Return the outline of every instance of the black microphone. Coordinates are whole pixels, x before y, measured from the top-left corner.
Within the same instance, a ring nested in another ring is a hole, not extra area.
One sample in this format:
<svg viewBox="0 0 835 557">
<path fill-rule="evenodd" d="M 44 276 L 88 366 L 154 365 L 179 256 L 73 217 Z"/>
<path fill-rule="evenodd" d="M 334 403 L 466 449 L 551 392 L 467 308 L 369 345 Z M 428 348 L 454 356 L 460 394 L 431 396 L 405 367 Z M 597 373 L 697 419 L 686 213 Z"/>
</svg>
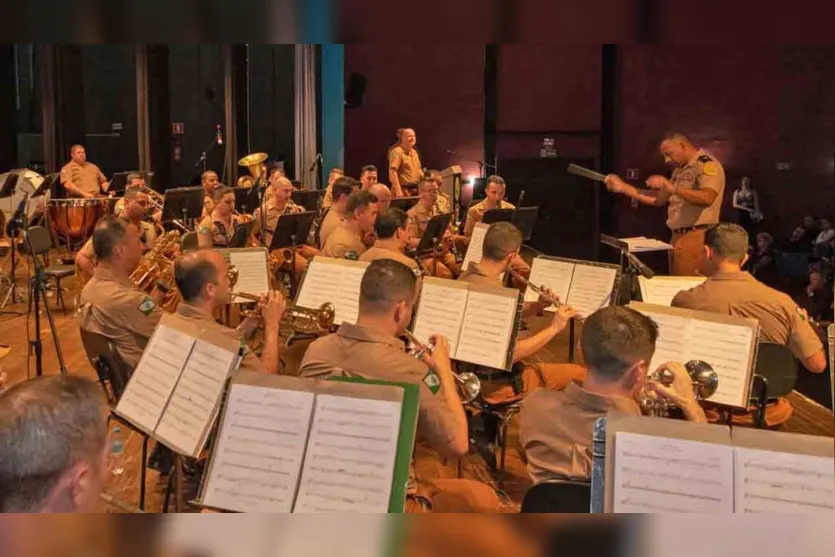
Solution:
<svg viewBox="0 0 835 557">
<path fill-rule="evenodd" d="M 637 257 L 628 251 L 624 250 L 624 253 L 630 264 L 634 266 L 639 272 L 643 276 L 648 279 L 654 278 L 654 271 L 650 268 Z"/>
<path fill-rule="evenodd" d="M 223 144 L 223 137 L 221 127 L 222 126 L 218 125 L 216 127 L 216 142 L 219 146 Z"/>
<path fill-rule="evenodd" d="M 522 202 L 525 196 L 525 190 L 523 190 L 521 191 L 516 204 L 517 207 L 521 207 Z"/>
<path fill-rule="evenodd" d="M 309 169 L 309 172 L 313 172 L 317 165 L 322 159 L 322 154 L 318 153 L 314 160 Z"/>
</svg>

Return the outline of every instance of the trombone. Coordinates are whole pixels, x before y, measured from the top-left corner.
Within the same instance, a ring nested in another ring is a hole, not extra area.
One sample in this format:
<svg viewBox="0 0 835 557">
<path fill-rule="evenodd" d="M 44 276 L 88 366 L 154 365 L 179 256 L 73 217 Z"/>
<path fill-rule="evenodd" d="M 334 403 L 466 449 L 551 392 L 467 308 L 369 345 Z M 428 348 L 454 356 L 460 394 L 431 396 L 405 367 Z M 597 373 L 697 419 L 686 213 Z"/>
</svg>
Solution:
<svg viewBox="0 0 835 557">
<path fill-rule="evenodd" d="M 140 191 L 148 196 L 149 202 L 154 209 L 160 211 L 161 215 L 163 210 L 164 195 L 157 192 L 147 186 L 137 186 Z M 191 230 L 183 224 L 180 220 L 175 219 L 170 221 L 184 232 L 188 232 Z"/>
<path fill-rule="evenodd" d="M 558 308 L 565 305 L 559 298 L 553 297 L 546 292 L 544 286 L 537 286 L 513 269 L 508 269 L 508 271 L 512 277 L 520 282 L 530 289 L 548 303 Z M 581 323 L 586 317 L 579 316 L 575 316 L 574 319 Z"/>
<path fill-rule="evenodd" d="M 477 375 L 468 371 L 460 374 L 453 372 L 452 374 L 455 379 L 461 399 L 466 404 L 473 402 L 479 395 L 481 391 L 481 382 Z M 435 347 L 428 345 L 424 345 L 409 330 L 404 330 L 404 334 L 413 347 L 407 352 L 415 358 L 420 360 L 425 356 L 431 356 Z"/>
</svg>

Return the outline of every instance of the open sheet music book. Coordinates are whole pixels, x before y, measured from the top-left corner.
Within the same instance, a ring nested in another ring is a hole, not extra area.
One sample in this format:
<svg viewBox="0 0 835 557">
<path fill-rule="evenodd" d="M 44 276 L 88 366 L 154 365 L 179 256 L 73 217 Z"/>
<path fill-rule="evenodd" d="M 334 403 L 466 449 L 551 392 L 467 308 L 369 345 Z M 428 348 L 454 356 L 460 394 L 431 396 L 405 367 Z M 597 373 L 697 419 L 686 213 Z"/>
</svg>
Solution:
<svg viewBox="0 0 835 557">
<path fill-rule="evenodd" d="M 216 416 L 228 376 L 238 364 L 240 345 L 229 339 L 214 335 L 195 325 L 184 323 L 171 315 L 164 315 L 149 342 L 114 412 L 138 428 L 180 454 L 193 457 L 199 456 Z"/>
<path fill-rule="evenodd" d="M 692 360 L 701 360 L 712 366 L 719 378 L 718 390 L 707 400 L 713 403 L 739 408 L 747 408 L 759 340 L 759 323 L 753 319 L 633 302 L 630 307 L 652 318 L 658 326 L 659 330 L 655 353 L 650 366 L 651 372 L 663 363 L 671 361 L 685 363 Z"/>
<path fill-rule="evenodd" d="M 619 266 L 578 260 L 538 255 L 532 262 L 530 278 L 530 282 L 538 286 L 543 286 L 552 289 L 562 302 L 573 307 L 582 316 L 587 316 L 610 304 L 620 276 Z M 536 301 L 539 296 L 528 287 L 525 292 L 524 302 Z M 553 306 L 546 311 L 556 311 Z"/>
<path fill-rule="evenodd" d="M 200 504 L 208 507 L 239 512 L 282 513 L 356 512 L 360 513 L 401 512 L 405 501 L 405 490 L 416 428 L 418 390 L 416 386 L 357 380 L 319 380 L 240 372 L 232 380 L 200 495 Z"/>
<path fill-rule="evenodd" d="M 332 303 L 335 309 L 335 316 L 334 323 L 338 325 L 344 322 L 355 324 L 358 317 L 360 288 L 362 277 L 369 262 L 318 256 L 312 259 L 302 280 L 296 300 L 298 306 L 316 310 L 324 303 Z"/>
<path fill-rule="evenodd" d="M 248 303 L 248 300 L 234 296 L 235 291 L 261 296 L 266 294 L 270 289 L 270 276 L 267 249 L 262 247 L 255 248 L 232 248 L 218 249 L 230 265 L 238 268 L 238 280 L 231 292 L 234 295 L 230 298 L 232 303 Z"/>
<path fill-rule="evenodd" d="M 509 370 L 512 364 L 512 356 L 519 325 L 521 307 L 518 290 L 508 288 L 476 285 L 458 281 L 425 276 L 421 290 L 420 299 L 417 306 L 413 332 L 422 343 L 427 343 L 431 334 L 442 334 L 450 343 L 450 357 L 457 360 L 498 369 Z"/>
<path fill-rule="evenodd" d="M 707 279 L 706 277 L 688 276 L 664 276 L 656 275 L 650 280 L 643 276 L 638 277 L 642 300 L 645 303 L 657 305 L 670 306 L 674 298 L 679 292 L 691 289 L 704 283 Z"/>
<path fill-rule="evenodd" d="M 703 424 L 659 418 L 611 416 L 607 417 L 605 512 L 618 512 L 796 513 L 835 512 L 835 451 L 831 438 L 740 428 Z"/>
</svg>

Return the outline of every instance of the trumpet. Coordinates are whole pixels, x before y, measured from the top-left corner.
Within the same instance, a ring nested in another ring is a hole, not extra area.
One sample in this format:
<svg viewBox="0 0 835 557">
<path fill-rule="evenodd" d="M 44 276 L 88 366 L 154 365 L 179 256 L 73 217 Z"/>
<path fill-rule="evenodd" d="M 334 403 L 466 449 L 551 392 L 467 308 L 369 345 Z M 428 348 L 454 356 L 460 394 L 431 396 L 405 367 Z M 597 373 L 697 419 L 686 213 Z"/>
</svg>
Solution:
<svg viewBox="0 0 835 557">
<path fill-rule="evenodd" d="M 508 271 L 512 277 L 520 282 L 535 293 L 542 298 L 549 304 L 559 308 L 565 304 L 556 297 L 549 295 L 546 291 L 544 286 L 539 286 L 531 282 L 519 273 L 512 269 L 508 269 Z M 574 320 L 581 322 L 584 320 L 584 317 L 575 315 Z"/>
<path fill-rule="evenodd" d="M 463 402 L 466 404 L 473 402 L 479 395 L 481 391 L 481 383 L 479 378 L 474 373 L 466 372 L 458 374 L 453 371 L 453 377 L 455 378 L 459 394 Z M 404 330 L 404 334 L 411 344 L 411 347 L 408 352 L 415 358 L 420 360 L 425 356 L 431 356 L 435 347 L 431 345 L 424 345 L 409 330 Z"/>
<path fill-rule="evenodd" d="M 689 374 L 692 382 L 694 396 L 697 401 L 705 400 L 712 396 L 717 391 L 719 384 L 718 375 L 710 365 L 700 360 L 693 360 L 686 363 L 685 367 Z M 648 415 L 656 417 L 666 417 L 675 406 L 671 401 L 658 397 L 645 386 L 638 395 L 638 402 L 641 407 Z M 647 378 L 648 383 L 655 382 L 667 386 L 673 385 L 674 376 L 668 368 L 661 368 L 650 373 Z"/>
</svg>

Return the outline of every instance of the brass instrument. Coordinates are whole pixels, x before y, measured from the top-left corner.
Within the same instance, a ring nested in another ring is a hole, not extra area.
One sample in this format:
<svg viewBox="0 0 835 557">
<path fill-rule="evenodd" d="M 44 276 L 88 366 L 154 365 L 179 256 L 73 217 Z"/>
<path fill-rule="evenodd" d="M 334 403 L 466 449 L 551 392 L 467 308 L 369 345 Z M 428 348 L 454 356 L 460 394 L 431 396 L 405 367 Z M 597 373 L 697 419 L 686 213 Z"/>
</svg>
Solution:
<svg viewBox="0 0 835 557">
<path fill-rule="evenodd" d="M 546 293 L 544 286 L 537 286 L 513 269 L 508 269 L 508 271 L 512 277 L 520 282 L 529 288 L 535 293 L 542 298 L 549 304 L 559 308 L 565 304 L 555 297 L 552 297 Z M 575 316 L 574 319 L 579 322 L 581 322 L 586 318 L 581 316 Z"/>
<path fill-rule="evenodd" d="M 288 300 L 282 322 L 295 333 L 318 335 L 329 333 L 335 318 L 335 307 L 330 303 L 324 303 L 317 309 L 304 308 Z M 234 266 L 229 266 L 228 274 L 231 289 L 236 284 L 239 276 L 239 270 Z M 257 302 L 261 301 L 261 297 L 248 293 L 234 292 L 233 295 L 249 301 Z"/>
<path fill-rule="evenodd" d="M 705 400 L 713 395 L 718 388 L 719 382 L 718 375 L 709 364 L 700 360 L 693 360 L 686 363 L 685 367 L 690 375 L 695 399 L 699 401 Z M 637 400 L 642 409 L 647 415 L 657 417 L 666 417 L 675 406 L 670 400 L 659 397 L 646 386 L 638 394 Z M 666 386 L 673 385 L 673 374 L 668 368 L 661 368 L 650 373 L 647 378 L 648 383 L 656 382 Z"/>
<path fill-rule="evenodd" d="M 159 211 L 162 213 L 165 196 L 146 186 L 138 186 L 139 191 L 148 195 L 149 202 L 154 209 Z M 187 226 L 177 219 L 171 221 L 175 226 L 184 232 L 189 232 L 190 230 Z"/>
<path fill-rule="evenodd" d="M 252 153 L 243 157 L 238 161 L 238 165 L 247 168 L 254 181 L 253 185 L 257 184 L 264 173 L 262 166 L 263 162 L 267 160 L 268 156 L 266 153 Z"/>
<path fill-rule="evenodd" d="M 455 379 L 460 397 L 465 404 L 471 403 L 480 395 L 481 389 L 481 382 L 477 375 L 468 371 L 460 374 L 453 372 L 452 374 Z M 410 355 L 420 360 L 425 356 L 431 356 L 435 347 L 428 345 L 423 345 L 409 330 L 404 330 L 404 334 L 409 341 L 411 347 L 408 351 Z"/>
<path fill-rule="evenodd" d="M 130 276 L 131 281 L 141 290 L 150 293 L 159 281 L 165 283 L 170 288 L 166 292 L 161 307 L 167 311 L 173 312 L 181 300 L 180 294 L 174 285 L 174 261 L 180 251 L 180 231 L 174 230 L 167 233 L 159 239 L 152 249 L 145 254 Z"/>
</svg>

